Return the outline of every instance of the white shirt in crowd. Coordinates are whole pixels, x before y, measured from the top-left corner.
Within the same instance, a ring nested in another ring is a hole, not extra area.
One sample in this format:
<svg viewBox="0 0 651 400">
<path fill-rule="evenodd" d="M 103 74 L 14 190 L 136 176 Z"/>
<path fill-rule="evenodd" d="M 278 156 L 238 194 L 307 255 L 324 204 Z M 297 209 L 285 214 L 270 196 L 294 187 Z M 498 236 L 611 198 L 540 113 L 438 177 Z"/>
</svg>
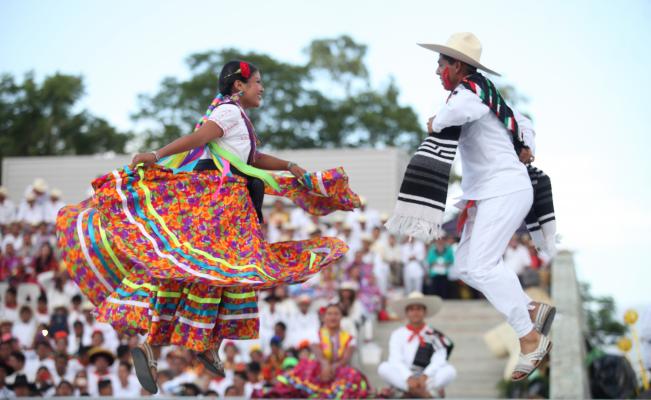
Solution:
<svg viewBox="0 0 651 400">
<path fill-rule="evenodd" d="M 24 368 L 26 376 L 30 382 L 34 381 L 39 368 L 45 366 L 49 370 L 50 374 L 55 375 L 56 373 L 56 368 L 54 360 L 51 358 L 47 358 L 40 361 L 38 357 L 33 351 L 25 351 L 24 353 L 26 357 L 25 368 Z"/>
<path fill-rule="evenodd" d="M 514 248 L 509 245 L 507 248 L 503 257 L 505 265 L 510 268 L 518 275 L 524 272 L 527 267 L 531 266 L 531 257 L 528 249 L 522 244 L 518 243 L 518 245 Z"/>
<path fill-rule="evenodd" d="M 481 100 L 477 95 L 462 86 L 458 86 L 453 92 L 446 104 L 440 109 L 432 123 L 433 132 L 441 132 L 444 128 L 452 126 L 462 126 L 458 149 L 462 164 L 462 180 L 461 185 L 463 193 L 461 198 L 465 200 L 479 200 L 504 195 L 531 188 L 531 184 L 525 165 L 520 162 L 514 150 L 512 139 L 505 126 Z M 523 132 L 531 127 L 524 117 L 514 111 Z M 533 129 L 525 133 L 525 144 L 534 136 Z"/>
<path fill-rule="evenodd" d="M 45 204 L 44 209 L 44 219 L 46 222 L 54 224 L 56 221 L 57 215 L 59 210 L 65 206 L 65 204 L 62 200 L 52 201 L 50 200 Z"/>
<path fill-rule="evenodd" d="M 287 330 L 288 336 L 287 341 L 290 347 L 297 347 L 303 340 L 310 340 L 311 336 L 310 332 L 318 331 L 320 324 L 318 316 L 315 311 L 309 310 L 306 314 L 299 311 L 290 315 L 290 316 L 287 322 Z"/>
<path fill-rule="evenodd" d="M 11 243 L 15 251 L 17 252 L 22 249 L 23 245 L 23 240 L 22 235 L 15 236 L 11 233 L 8 233 L 3 237 L 2 242 L 2 249 L 3 253 L 6 250 L 7 244 Z"/>
<path fill-rule="evenodd" d="M 15 218 L 16 214 L 16 210 L 15 206 L 11 200 L 5 198 L 3 202 L 0 203 L 0 225 L 7 225 L 13 222 Z"/>
<path fill-rule="evenodd" d="M 114 394 L 113 392 L 115 398 L 130 398 L 141 397 L 141 386 L 137 378 L 134 374 L 130 374 L 128 378 L 126 386 L 122 386 L 120 379 L 118 378 L 114 387 Z"/>
<path fill-rule="evenodd" d="M 20 221 L 25 222 L 32 225 L 37 225 L 41 223 L 44 219 L 44 207 L 35 203 L 32 205 L 26 202 L 22 202 L 20 206 L 18 212 L 16 220 Z"/>
<path fill-rule="evenodd" d="M 216 107 L 207 119 L 217 124 L 224 132 L 223 136 L 214 140 L 220 147 L 238 156 L 239 159 L 245 163 L 248 161 L 251 145 L 248 131 L 245 121 L 242 116 L 243 111 L 238 105 L 232 104 L 226 104 Z M 211 159 L 210 153 L 207 149 L 200 159 Z"/>
<path fill-rule="evenodd" d="M 15 321 L 12 327 L 12 336 L 17 338 L 22 348 L 31 348 L 34 340 L 37 328 L 37 322 L 34 317 L 27 322 L 24 322 L 19 318 Z"/>
<path fill-rule="evenodd" d="M 426 249 L 424 243 L 418 240 L 412 240 L 404 243 L 401 247 L 401 255 L 404 266 L 404 273 L 406 277 L 423 277 L 425 272 L 423 265 L 426 255 Z"/>
</svg>

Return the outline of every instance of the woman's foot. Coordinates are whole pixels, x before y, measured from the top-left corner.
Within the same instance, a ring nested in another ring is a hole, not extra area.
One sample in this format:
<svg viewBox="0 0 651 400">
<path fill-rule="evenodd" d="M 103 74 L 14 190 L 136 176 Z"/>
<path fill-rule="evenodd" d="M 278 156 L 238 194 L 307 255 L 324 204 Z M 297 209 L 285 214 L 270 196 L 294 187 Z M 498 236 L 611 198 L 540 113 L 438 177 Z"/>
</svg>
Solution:
<svg viewBox="0 0 651 400">
<path fill-rule="evenodd" d="M 150 393 L 155 395 L 158 391 L 157 382 L 157 361 L 152 348 L 149 344 L 144 343 L 131 350 L 132 358 L 136 375 L 142 387 Z"/>
<path fill-rule="evenodd" d="M 214 374 L 220 376 L 224 376 L 224 367 L 222 362 L 219 357 L 217 349 L 211 349 L 197 354 L 197 357 L 207 369 Z"/>
</svg>

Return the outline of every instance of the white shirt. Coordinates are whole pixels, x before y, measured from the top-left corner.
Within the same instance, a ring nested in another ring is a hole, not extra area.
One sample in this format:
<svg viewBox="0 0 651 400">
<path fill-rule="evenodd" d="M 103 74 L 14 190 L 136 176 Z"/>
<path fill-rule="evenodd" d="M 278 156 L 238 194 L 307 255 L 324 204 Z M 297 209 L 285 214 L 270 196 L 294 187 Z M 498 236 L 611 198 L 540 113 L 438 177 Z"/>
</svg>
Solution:
<svg viewBox="0 0 651 400">
<path fill-rule="evenodd" d="M 217 124 L 223 131 L 223 136 L 214 140 L 220 147 L 238 156 L 241 161 L 247 163 L 251 147 L 249 133 L 244 119 L 241 114 L 243 111 L 238 105 L 232 104 L 226 104 L 216 107 L 207 119 Z M 206 150 L 200 159 L 211 159 L 210 152 Z"/>
<path fill-rule="evenodd" d="M 531 266 L 531 258 L 530 254 L 528 250 L 524 245 L 518 244 L 515 248 L 508 246 L 503 257 L 505 265 L 513 270 L 514 270 L 517 275 L 521 274 L 527 267 Z"/>
<path fill-rule="evenodd" d="M 141 387 L 137 378 L 135 375 L 131 374 L 128 378 L 127 386 L 123 387 L 118 377 L 117 381 L 114 386 L 114 397 L 119 398 L 140 397 Z"/>
<path fill-rule="evenodd" d="M 7 225 L 13 222 L 15 217 L 16 209 L 14 204 L 10 200 L 5 198 L 5 200 L 0 203 L 0 225 Z"/>
<path fill-rule="evenodd" d="M 299 311 L 299 312 L 292 314 L 289 318 L 287 326 L 288 340 L 287 339 L 289 346 L 296 347 L 304 340 L 310 340 L 313 331 L 318 331 L 320 324 L 318 316 L 315 311 L 309 311 L 305 314 Z"/>
<path fill-rule="evenodd" d="M 26 202 L 22 202 L 19 208 L 18 214 L 16 219 L 21 222 L 25 222 L 32 225 L 36 225 L 40 223 L 44 220 L 44 208 L 36 203 L 31 206 Z"/>
<path fill-rule="evenodd" d="M 404 265 L 404 274 L 407 276 L 416 277 L 420 277 L 424 276 L 425 272 L 423 265 L 426 255 L 426 250 L 424 244 L 418 240 L 411 240 L 413 241 L 404 243 L 401 248 L 402 258 Z M 413 256 L 416 259 L 410 260 Z"/>
<path fill-rule="evenodd" d="M 55 202 L 50 200 L 44 206 L 44 220 L 49 223 L 55 223 L 57 216 L 59 210 L 65 206 L 65 204 L 63 201 L 59 200 Z"/>
<path fill-rule="evenodd" d="M 25 323 L 18 319 L 15 321 L 12 327 L 12 336 L 18 339 L 22 348 L 31 348 L 34 340 L 37 328 L 37 321 L 33 316 L 32 319 Z"/>
<path fill-rule="evenodd" d="M 11 243 L 15 251 L 17 252 L 22 249 L 23 243 L 23 239 L 21 235 L 15 236 L 13 234 L 9 233 L 9 234 L 5 235 L 2 241 L 2 252 L 6 251 L 7 243 Z"/>
<path fill-rule="evenodd" d="M 409 371 L 410 373 L 406 377 L 411 375 L 414 359 L 420 343 L 418 338 L 414 337 L 410 342 L 409 339 L 413 334 L 405 325 L 394 331 L 391 335 L 389 343 L 389 352 L 388 361 L 396 369 L 396 373 Z M 433 331 L 429 326 L 425 325 L 420 332 L 421 336 L 428 342 L 432 343 L 435 351 L 432 356 L 429 364 L 423 372 L 426 375 L 430 375 L 447 362 L 447 351 L 443 345 L 437 337 L 432 336 Z"/>
<path fill-rule="evenodd" d="M 449 99 L 436 116 L 432 124 L 433 132 L 439 132 L 446 127 L 455 126 L 462 126 L 458 149 L 462 164 L 462 180 L 461 185 L 463 193 L 461 199 L 466 200 L 479 200 L 504 195 L 531 188 L 531 184 L 525 165 L 520 162 L 514 150 L 511 136 L 505 126 L 481 100 L 477 95 L 462 86 L 458 86 Z M 531 126 L 524 123 L 525 128 Z M 527 136 L 531 138 L 531 131 Z"/>
</svg>

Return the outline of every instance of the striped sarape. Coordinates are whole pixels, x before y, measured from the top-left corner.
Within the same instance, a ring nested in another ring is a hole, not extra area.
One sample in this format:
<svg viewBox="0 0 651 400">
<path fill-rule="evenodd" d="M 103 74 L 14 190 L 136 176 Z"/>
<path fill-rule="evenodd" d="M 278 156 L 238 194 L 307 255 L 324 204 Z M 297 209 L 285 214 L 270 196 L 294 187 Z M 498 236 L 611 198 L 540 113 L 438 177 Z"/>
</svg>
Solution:
<svg viewBox="0 0 651 400">
<path fill-rule="evenodd" d="M 422 143 L 408 164 L 393 215 L 385 225 L 390 232 L 399 236 L 410 236 L 429 242 L 442 236 L 444 232 L 442 226 L 451 167 L 455 158 L 462 126 L 449 126 L 438 132 L 432 132 Z M 537 248 L 546 251 L 551 257 L 556 254 L 555 240 L 556 226 L 550 178 L 542 171 L 528 164 L 527 168 L 534 192 L 534 201 L 530 211 L 525 219 L 525 223 Z M 513 112 L 492 82 L 480 73 L 474 73 L 463 79 L 460 84 L 477 95 L 490 110 L 504 125 L 513 142 L 514 150 L 518 156 L 526 146 Z"/>
<path fill-rule="evenodd" d="M 69 274 L 95 306 L 99 321 L 110 323 L 118 332 L 130 335 L 148 333 L 148 343 L 159 345 L 175 344 L 197 351 L 209 350 L 212 344 L 221 339 L 250 339 L 258 336 L 258 312 L 256 290 L 305 281 L 346 253 L 348 246 L 338 239 L 327 237 L 270 244 L 266 242 L 249 196 L 244 178 L 218 171 L 181 172 L 157 166 L 144 169 L 118 169 L 93 181 L 94 196 L 76 205 L 64 207 L 58 214 L 57 233 L 60 249 Z M 323 215 L 336 210 L 351 210 L 359 206 L 359 197 L 349 189 L 346 173 L 340 168 L 305 175 L 302 185 L 292 176 L 274 174 L 275 186 L 266 188 L 267 193 L 288 197 L 312 214 Z"/>
</svg>

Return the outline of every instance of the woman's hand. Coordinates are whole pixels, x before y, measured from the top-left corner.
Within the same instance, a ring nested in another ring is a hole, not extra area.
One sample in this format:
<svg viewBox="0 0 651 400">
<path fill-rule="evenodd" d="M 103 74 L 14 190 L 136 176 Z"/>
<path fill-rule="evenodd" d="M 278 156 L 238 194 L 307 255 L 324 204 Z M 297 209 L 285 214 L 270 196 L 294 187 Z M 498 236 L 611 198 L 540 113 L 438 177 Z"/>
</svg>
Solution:
<svg viewBox="0 0 651 400">
<path fill-rule="evenodd" d="M 295 164 L 294 164 L 289 168 L 289 172 L 290 172 L 302 183 L 304 179 L 304 175 L 308 172 L 306 170 Z"/>
<path fill-rule="evenodd" d="M 329 363 L 322 363 L 320 375 L 320 380 L 323 382 L 327 382 L 331 381 L 334 377 L 334 371 L 332 367 Z"/>
<path fill-rule="evenodd" d="M 151 153 L 141 153 L 135 154 L 129 166 L 132 170 L 135 166 L 141 163 L 143 163 L 145 167 L 149 166 L 156 163 L 156 157 L 153 153 L 149 152 Z"/>
</svg>

